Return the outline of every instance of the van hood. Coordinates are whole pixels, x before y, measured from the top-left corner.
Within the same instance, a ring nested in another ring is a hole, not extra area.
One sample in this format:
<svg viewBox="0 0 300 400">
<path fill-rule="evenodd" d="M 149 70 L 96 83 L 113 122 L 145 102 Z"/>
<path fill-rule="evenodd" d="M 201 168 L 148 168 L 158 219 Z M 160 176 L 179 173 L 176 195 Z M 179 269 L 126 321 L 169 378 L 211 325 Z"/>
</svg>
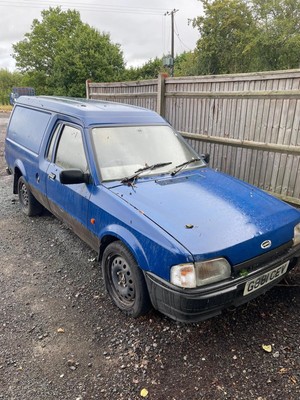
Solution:
<svg viewBox="0 0 300 400">
<path fill-rule="evenodd" d="M 133 187 L 124 185 L 117 186 L 110 188 L 113 192 L 159 226 L 188 250 L 194 257 L 195 261 L 217 257 L 225 257 L 234 265 L 262 254 L 292 240 L 295 225 L 300 222 L 300 212 L 292 207 L 254 187 L 236 179 L 208 168 L 203 168 L 197 170 L 184 172 L 174 177 L 167 176 L 142 178 L 138 179 Z M 262 249 L 262 243 L 267 240 L 272 242 L 268 249 Z"/>
</svg>

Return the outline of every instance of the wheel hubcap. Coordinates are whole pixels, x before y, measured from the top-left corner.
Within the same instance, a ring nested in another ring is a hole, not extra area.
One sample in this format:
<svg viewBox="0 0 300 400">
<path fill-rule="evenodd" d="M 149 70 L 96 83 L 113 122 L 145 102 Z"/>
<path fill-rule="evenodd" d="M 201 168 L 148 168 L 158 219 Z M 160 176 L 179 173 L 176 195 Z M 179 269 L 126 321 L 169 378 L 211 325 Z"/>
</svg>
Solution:
<svg viewBox="0 0 300 400">
<path fill-rule="evenodd" d="M 113 259 L 111 267 L 111 275 L 113 286 L 118 296 L 123 303 L 130 304 L 134 302 L 135 296 L 135 288 L 131 270 L 130 267 L 124 258 L 120 256 L 118 256 Z"/>
<path fill-rule="evenodd" d="M 117 274 L 119 278 L 118 285 L 124 287 L 126 287 L 126 278 L 123 272 L 122 271 L 118 271 Z"/>
</svg>

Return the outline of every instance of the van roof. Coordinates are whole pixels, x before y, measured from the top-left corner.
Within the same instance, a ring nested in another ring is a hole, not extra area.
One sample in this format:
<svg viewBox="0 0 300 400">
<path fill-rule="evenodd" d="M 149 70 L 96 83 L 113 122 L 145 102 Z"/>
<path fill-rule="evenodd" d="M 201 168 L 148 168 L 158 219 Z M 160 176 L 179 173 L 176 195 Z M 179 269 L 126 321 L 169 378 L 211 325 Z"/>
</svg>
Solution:
<svg viewBox="0 0 300 400">
<path fill-rule="evenodd" d="M 80 120 L 84 126 L 87 126 L 103 124 L 166 124 L 165 120 L 155 112 L 147 109 L 135 106 L 113 102 L 86 99 L 82 98 L 59 97 L 47 96 L 20 96 L 17 100 L 16 105 L 23 105 L 31 108 L 49 111 L 54 113 L 67 115 Z"/>
</svg>

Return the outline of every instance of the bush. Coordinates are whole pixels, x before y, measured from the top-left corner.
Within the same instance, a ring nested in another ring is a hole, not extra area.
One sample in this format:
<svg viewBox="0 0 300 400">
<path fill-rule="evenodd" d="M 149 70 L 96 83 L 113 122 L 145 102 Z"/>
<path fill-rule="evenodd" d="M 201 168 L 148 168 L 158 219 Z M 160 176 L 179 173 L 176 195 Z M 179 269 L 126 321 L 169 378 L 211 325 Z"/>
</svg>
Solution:
<svg viewBox="0 0 300 400">
<path fill-rule="evenodd" d="M 6 69 L 0 69 L 0 104 L 3 105 L 8 105 L 9 103 L 9 97 L 13 86 L 22 86 L 23 75 L 17 72 L 11 72 Z"/>
</svg>

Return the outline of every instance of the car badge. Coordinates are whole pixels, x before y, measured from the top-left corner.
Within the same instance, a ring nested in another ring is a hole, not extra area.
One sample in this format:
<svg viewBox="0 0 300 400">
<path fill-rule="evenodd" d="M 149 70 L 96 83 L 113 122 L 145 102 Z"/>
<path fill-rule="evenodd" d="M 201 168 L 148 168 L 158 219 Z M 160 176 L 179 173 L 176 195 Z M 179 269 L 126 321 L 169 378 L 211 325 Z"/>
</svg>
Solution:
<svg viewBox="0 0 300 400">
<path fill-rule="evenodd" d="M 270 248 L 272 244 L 271 240 L 265 240 L 265 241 L 261 243 L 261 247 L 262 249 L 266 249 Z"/>
</svg>

